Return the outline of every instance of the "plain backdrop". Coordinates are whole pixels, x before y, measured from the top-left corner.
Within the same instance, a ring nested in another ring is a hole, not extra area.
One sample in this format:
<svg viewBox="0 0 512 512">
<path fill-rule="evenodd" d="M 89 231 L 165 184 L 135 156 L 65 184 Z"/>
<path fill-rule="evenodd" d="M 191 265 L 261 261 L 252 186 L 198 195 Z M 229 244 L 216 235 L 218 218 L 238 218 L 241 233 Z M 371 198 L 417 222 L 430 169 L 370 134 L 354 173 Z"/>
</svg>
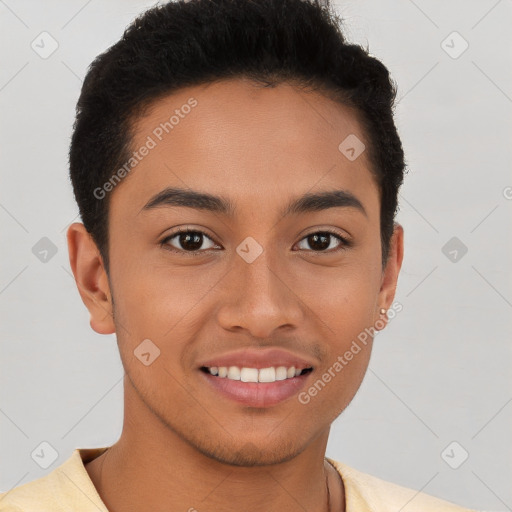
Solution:
<svg viewBox="0 0 512 512">
<path fill-rule="evenodd" d="M 401 192 L 398 218 L 405 230 L 405 258 L 395 298 L 404 308 L 377 337 L 367 375 L 353 402 L 333 424 L 327 455 L 365 472 L 479 510 L 512 510 L 512 393 L 511 378 L 512 291 L 511 282 L 512 236 L 511 114 L 512 110 L 512 4 L 509 0 L 337 1 L 348 39 L 366 46 L 388 67 L 399 88 L 396 120 L 410 169 Z M 93 58 L 118 40 L 128 23 L 154 2 L 127 0 L 13 1 L 0 1 L 0 28 L 3 40 L 0 74 L 1 150 L 0 220 L 2 231 L 0 285 L 1 334 L 0 401 L 0 491 L 39 478 L 64 462 L 75 448 L 106 446 L 118 440 L 122 425 L 122 368 L 114 336 L 97 335 L 89 326 L 89 314 L 81 301 L 71 273 L 65 236 L 68 225 L 79 218 L 68 177 L 67 153 L 76 104 L 86 69 Z M 45 441 L 57 451 L 55 462 L 43 469 L 30 456 Z M 33 47 L 44 36 L 46 51 L 56 50 L 44 59 Z M 41 247 L 49 251 L 42 262 Z"/>
</svg>

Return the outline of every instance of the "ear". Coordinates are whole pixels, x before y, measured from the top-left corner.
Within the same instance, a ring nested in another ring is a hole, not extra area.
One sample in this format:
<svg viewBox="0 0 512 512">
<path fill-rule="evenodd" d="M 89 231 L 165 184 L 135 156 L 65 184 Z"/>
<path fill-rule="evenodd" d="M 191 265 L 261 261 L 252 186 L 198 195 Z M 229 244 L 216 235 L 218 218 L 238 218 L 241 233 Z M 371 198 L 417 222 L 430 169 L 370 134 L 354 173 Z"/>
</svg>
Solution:
<svg viewBox="0 0 512 512">
<path fill-rule="evenodd" d="M 68 229 L 67 234 L 68 249 L 71 268 L 81 297 L 90 314 L 90 324 L 92 329 L 100 334 L 111 334 L 115 332 L 115 324 L 113 318 L 112 297 L 107 274 L 104 268 L 102 257 L 92 237 L 82 223 L 72 223 Z"/>
<path fill-rule="evenodd" d="M 403 243 L 404 235 L 402 226 L 395 221 L 393 234 L 390 243 L 390 249 L 387 263 L 382 275 L 381 287 L 378 296 L 376 306 L 376 315 L 374 319 L 374 326 L 380 318 L 380 324 L 384 323 L 382 329 L 387 325 L 388 319 L 386 314 L 381 314 L 379 309 L 384 308 L 387 310 L 390 308 L 395 295 L 397 282 L 403 259 Z M 380 328 L 376 330 L 381 330 Z"/>
</svg>

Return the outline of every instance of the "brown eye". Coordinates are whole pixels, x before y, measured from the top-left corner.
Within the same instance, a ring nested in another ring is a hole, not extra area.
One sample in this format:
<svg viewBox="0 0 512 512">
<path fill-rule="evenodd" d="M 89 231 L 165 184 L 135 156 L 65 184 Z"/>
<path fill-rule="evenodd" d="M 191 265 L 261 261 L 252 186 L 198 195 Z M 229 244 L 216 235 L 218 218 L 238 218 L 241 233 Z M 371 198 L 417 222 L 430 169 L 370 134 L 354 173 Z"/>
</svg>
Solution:
<svg viewBox="0 0 512 512">
<path fill-rule="evenodd" d="M 160 244 L 163 246 L 174 252 L 197 254 L 199 254 L 215 246 L 211 238 L 201 231 L 195 230 L 180 230 L 162 240 Z M 203 245 L 206 238 L 212 242 L 212 246 L 204 248 Z M 169 243 L 172 239 L 173 243 Z"/>
<path fill-rule="evenodd" d="M 351 244 L 343 237 L 337 233 L 329 231 L 320 231 L 318 232 L 312 233 L 303 238 L 301 241 L 307 241 L 307 244 L 312 252 L 327 252 L 329 253 L 344 249 Z"/>
</svg>

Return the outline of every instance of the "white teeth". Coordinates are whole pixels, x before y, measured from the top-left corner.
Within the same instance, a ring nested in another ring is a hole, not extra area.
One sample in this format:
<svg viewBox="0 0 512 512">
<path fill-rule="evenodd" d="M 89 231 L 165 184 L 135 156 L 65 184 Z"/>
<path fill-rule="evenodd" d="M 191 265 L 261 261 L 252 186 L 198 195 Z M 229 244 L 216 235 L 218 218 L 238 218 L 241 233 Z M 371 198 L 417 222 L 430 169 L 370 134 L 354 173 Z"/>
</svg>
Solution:
<svg viewBox="0 0 512 512">
<path fill-rule="evenodd" d="M 209 367 L 208 370 L 210 374 L 222 378 L 227 378 L 232 380 L 236 380 L 244 382 L 256 382 L 269 383 L 284 380 L 291 378 L 297 377 L 302 373 L 302 369 L 296 368 L 293 366 L 287 368 L 283 366 L 275 367 L 269 367 L 260 369 L 247 367 L 242 367 L 242 368 L 235 366 L 225 367 L 219 366 L 221 367 Z"/>
<path fill-rule="evenodd" d="M 276 377 L 275 369 L 274 367 L 270 367 L 268 368 L 264 368 L 259 370 L 259 374 L 258 379 L 259 382 L 275 382 L 275 375 Z"/>
<path fill-rule="evenodd" d="M 228 368 L 228 372 L 227 377 L 232 380 L 240 380 L 241 378 L 241 372 L 239 368 L 235 366 L 232 366 Z"/>
<path fill-rule="evenodd" d="M 276 368 L 276 373 L 275 378 L 277 381 L 281 380 L 285 380 L 287 377 L 287 368 L 283 366 L 281 366 Z"/>
<path fill-rule="evenodd" d="M 258 369 L 253 368 L 249 368 L 243 367 L 240 372 L 241 378 L 240 380 L 244 382 L 258 382 Z"/>
</svg>

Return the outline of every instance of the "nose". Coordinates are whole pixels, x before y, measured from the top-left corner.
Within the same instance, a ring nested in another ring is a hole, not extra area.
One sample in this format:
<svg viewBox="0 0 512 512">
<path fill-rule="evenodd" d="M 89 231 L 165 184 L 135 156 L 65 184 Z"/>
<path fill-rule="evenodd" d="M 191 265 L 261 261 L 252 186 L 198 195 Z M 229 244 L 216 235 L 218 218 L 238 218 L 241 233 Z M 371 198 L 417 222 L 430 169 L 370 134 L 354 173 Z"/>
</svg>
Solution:
<svg viewBox="0 0 512 512">
<path fill-rule="evenodd" d="M 290 273 L 286 271 L 283 263 L 277 263 L 271 256 L 271 251 L 264 251 L 250 263 L 241 257 L 234 262 L 234 266 L 226 277 L 223 300 L 224 302 L 218 311 L 218 321 L 225 330 L 247 330 L 251 336 L 259 338 L 269 338 L 274 331 L 286 329 L 292 330 L 298 326 L 304 317 L 305 308 L 296 291 L 292 289 Z"/>
</svg>

